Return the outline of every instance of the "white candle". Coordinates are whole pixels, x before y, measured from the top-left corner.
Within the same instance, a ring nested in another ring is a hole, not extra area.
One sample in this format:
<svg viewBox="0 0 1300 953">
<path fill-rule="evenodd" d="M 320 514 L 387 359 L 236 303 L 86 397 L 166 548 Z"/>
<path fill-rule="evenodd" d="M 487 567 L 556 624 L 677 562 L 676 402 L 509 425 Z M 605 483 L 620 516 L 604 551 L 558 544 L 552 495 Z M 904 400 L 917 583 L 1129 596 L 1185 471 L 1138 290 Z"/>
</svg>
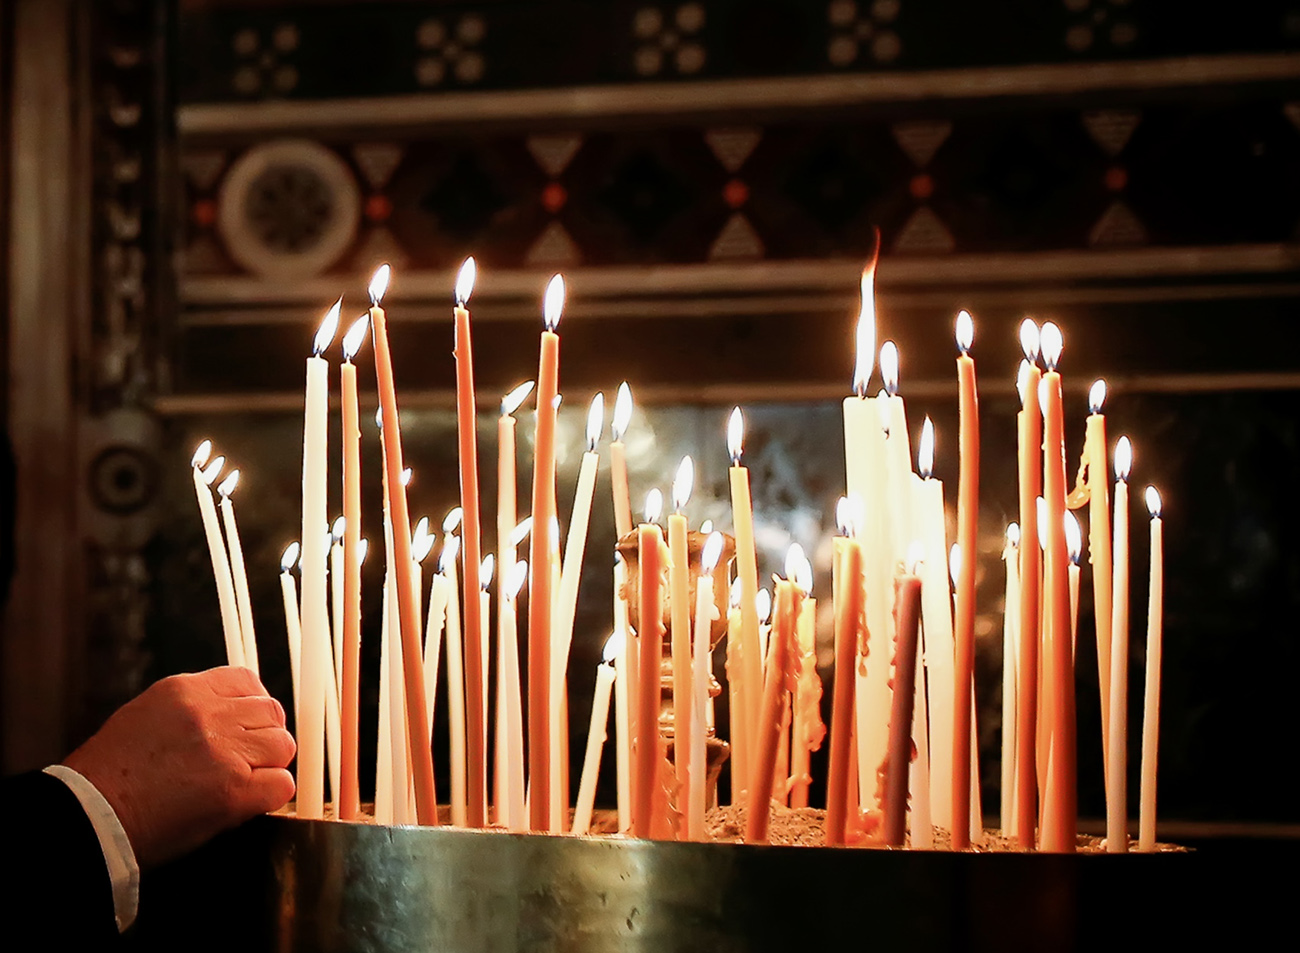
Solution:
<svg viewBox="0 0 1300 953">
<path fill-rule="evenodd" d="M 1144 704 L 1139 819 L 1139 851 L 1153 851 L 1156 845 L 1156 793 L 1161 680 L 1163 612 L 1163 562 L 1162 501 L 1155 487 L 1147 486 L 1146 500 L 1150 516 L 1150 574 L 1147 629 L 1147 650 Z"/>
<path fill-rule="evenodd" d="M 328 363 L 320 356 L 334 338 L 342 299 L 329 310 L 315 337 L 313 355 L 306 361 L 301 531 L 301 610 L 303 639 L 301 663 L 302 695 L 299 705 L 302 722 L 299 732 L 297 795 L 297 816 L 310 819 L 323 817 L 324 784 L 325 691 L 328 676 L 328 620 L 325 545 L 322 535 L 327 526 Z"/>
<path fill-rule="evenodd" d="M 445 629 L 448 693 L 451 808 L 452 823 L 456 826 L 465 826 L 467 821 L 467 778 L 465 725 L 466 709 L 462 638 L 456 560 L 460 543 L 459 537 L 448 535 L 445 540 L 438 571 L 444 576 L 448 592 Z M 449 528 L 444 521 L 444 530 Z"/>
<path fill-rule="evenodd" d="M 241 634 L 241 642 L 245 666 L 259 674 L 259 667 L 254 625 L 245 563 L 231 496 L 239 481 L 240 471 L 235 468 L 217 488 L 221 499 L 220 507 L 228 546 Z"/>
<path fill-rule="evenodd" d="M 616 670 L 613 663 L 617 648 L 613 635 L 605 647 L 603 663 L 597 666 L 597 676 L 587 743 L 572 828 L 572 834 L 585 835 L 589 829 L 594 801 L 595 790 L 606 733 L 612 688 L 616 679 Z"/>
<path fill-rule="evenodd" d="M 1004 606 L 1002 708 L 1002 743 L 1000 829 L 1005 836 L 1010 836 L 1013 830 L 1016 746 L 1017 700 L 1016 696 L 1018 643 L 1017 633 L 1019 601 L 1019 558 L 1020 526 L 1013 521 L 1007 528 L 1003 557 L 1006 568 L 1006 580 Z"/>
<path fill-rule="evenodd" d="M 500 659 L 502 696 L 498 703 L 498 750 L 497 770 L 502 771 L 506 781 L 505 790 L 506 815 L 504 822 L 511 831 L 525 831 L 529 828 L 525 796 L 523 719 L 515 600 L 528 574 L 528 562 L 521 560 L 514 564 L 502 597 L 510 603 L 509 611 L 501 616 L 504 626 L 498 633 Z"/>
<path fill-rule="evenodd" d="M 377 824 L 388 825 L 393 823 L 393 769 L 392 748 L 390 656 L 393 630 L 393 614 L 395 610 L 395 598 L 391 573 L 391 544 L 389 544 L 389 561 L 384 576 L 381 623 L 380 676 L 379 686 L 374 817 Z"/>
<path fill-rule="evenodd" d="M 228 664 L 234 666 L 245 665 L 242 635 L 228 554 L 222 535 L 210 487 L 226 463 L 223 455 L 208 463 L 211 447 L 211 442 L 205 440 L 196 452 L 192 461 L 194 486 L 203 524 L 216 586 Z"/>
<path fill-rule="evenodd" d="M 1121 436 L 1116 444 L 1114 457 L 1115 485 L 1113 514 L 1111 647 L 1110 658 L 1109 737 L 1107 741 L 1107 848 L 1109 852 L 1126 852 L 1128 848 L 1127 823 L 1127 717 L 1129 634 L 1129 504 L 1128 479 L 1132 463 L 1132 448 L 1128 436 Z"/>
<path fill-rule="evenodd" d="M 714 598 L 713 573 L 721 555 L 723 540 L 721 533 L 713 532 L 706 539 L 701 558 L 701 572 L 697 584 L 693 637 L 691 722 L 687 798 L 691 806 L 688 816 L 690 823 L 686 837 L 691 840 L 705 840 L 704 814 L 706 807 L 706 747 L 708 690 L 711 679 L 711 636 L 713 620 L 719 617 Z"/>
<path fill-rule="evenodd" d="M 297 587 L 291 573 L 299 558 L 299 543 L 293 542 L 286 549 L 282 557 L 280 580 L 285 618 L 288 649 L 290 661 L 293 698 L 295 730 L 298 726 L 298 701 L 300 693 L 300 665 L 301 631 Z"/>
</svg>

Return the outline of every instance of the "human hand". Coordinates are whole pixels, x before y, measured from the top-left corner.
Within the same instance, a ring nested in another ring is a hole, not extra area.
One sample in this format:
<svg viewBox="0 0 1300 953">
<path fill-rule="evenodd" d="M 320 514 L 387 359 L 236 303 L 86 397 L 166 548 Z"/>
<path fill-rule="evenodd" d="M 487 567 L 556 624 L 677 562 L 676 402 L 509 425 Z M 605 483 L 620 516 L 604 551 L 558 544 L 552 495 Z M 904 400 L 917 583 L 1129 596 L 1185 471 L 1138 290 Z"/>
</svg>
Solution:
<svg viewBox="0 0 1300 953">
<path fill-rule="evenodd" d="M 285 728 L 285 713 L 280 703 L 268 695 L 257 676 L 247 668 L 224 667 L 162 679 L 113 714 L 95 735 L 63 761 L 94 784 L 117 813 L 142 869 L 187 853 L 224 829 L 285 805 L 296 788 L 287 767 L 296 752 L 293 738 Z"/>
</svg>

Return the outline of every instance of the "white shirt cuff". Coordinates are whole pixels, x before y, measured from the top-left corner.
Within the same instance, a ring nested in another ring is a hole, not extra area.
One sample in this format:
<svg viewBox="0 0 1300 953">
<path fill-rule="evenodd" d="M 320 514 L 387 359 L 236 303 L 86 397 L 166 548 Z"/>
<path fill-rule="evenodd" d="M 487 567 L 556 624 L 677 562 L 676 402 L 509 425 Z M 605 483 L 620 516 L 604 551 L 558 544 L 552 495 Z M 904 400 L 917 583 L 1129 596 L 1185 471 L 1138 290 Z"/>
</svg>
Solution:
<svg viewBox="0 0 1300 953">
<path fill-rule="evenodd" d="M 119 932 L 126 930 L 137 917 L 140 873 L 136 858 L 128 837 L 113 808 L 93 784 L 75 770 L 63 765 L 53 765 L 44 769 L 44 773 L 62 780 L 77 798 L 91 822 L 99 841 L 110 877 L 115 917 Z"/>
</svg>

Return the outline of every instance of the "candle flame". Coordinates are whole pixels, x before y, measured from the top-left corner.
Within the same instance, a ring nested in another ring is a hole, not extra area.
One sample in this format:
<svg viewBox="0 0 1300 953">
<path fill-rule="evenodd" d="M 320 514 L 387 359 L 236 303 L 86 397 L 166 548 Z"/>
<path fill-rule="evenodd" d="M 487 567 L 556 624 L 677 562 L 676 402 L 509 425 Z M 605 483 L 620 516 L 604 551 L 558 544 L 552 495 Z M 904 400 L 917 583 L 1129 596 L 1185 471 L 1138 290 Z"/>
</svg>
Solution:
<svg viewBox="0 0 1300 953">
<path fill-rule="evenodd" d="M 368 554 L 368 550 L 369 546 L 368 539 L 363 537 L 358 541 L 357 552 L 357 557 L 358 565 L 363 565 Z"/>
<path fill-rule="evenodd" d="M 544 300 L 544 319 L 546 330 L 554 332 L 557 327 L 563 311 L 565 300 L 565 286 L 564 279 L 559 273 L 551 278 L 546 290 Z"/>
<path fill-rule="evenodd" d="M 802 546 L 798 543 L 792 543 L 787 553 L 785 563 L 786 578 L 793 582 L 807 595 L 811 592 L 812 577 L 811 566 L 807 559 Z"/>
<path fill-rule="evenodd" d="M 412 535 L 413 544 L 422 540 L 429 536 L 429 527 L 430 523 L 428 517 L 424 516 L 418 520 Z"/>
<path fill-rule="evenodd" d="M 968 354 L 973 342 L 973 321 L 969 312 L 963 309 L 957 315 L 955 326 L 955 335 L 957 345 L 962 355 Z"/>
<path fill-rule="evenodd" d="M 346 518 L 340 515 L 334 522 L 331 528 L 331 536 L 334 542 L 339 542 L 343 539 L 346 529 Z"/>
<path fill-rule="evenodd" d="M 924 419 L 919 442 L 918 455 L 918 472 L 924 480 L 932 479 L 935 454 L 935 437 L 934 426 L 928 414 Z"/>
<path fill-rule="evenodd" d="M 1133 452 L 1131 442 L 1127 436 L 1121 436 L 1116 443 L 1114 454 L 1114 468 L 1116 479 L 1120 481 L 1127 482 L 1130 474 L 1133 460 Z"/>
<path fill-rule="evenodd" d="M 512 567 L 506 578 L 502 594 L 507 601 L 513 602 L 517 596 L 528 576 L 528 563 L 524 560 L 518 560 Z"/>
<path fill-rule="evenodd" d="M 495 570 L 495 555 L 491 553 L 487 553 L 483 558 L 480 565 L 480 586 L 482 590 L 486 591 L 490 586 Z"/>
<path fill-rule="evenodd" d="M 199 444 L 194 453 L 191 460 L 191 466 L 195 468 L 202 468 L 210 458 L 212 450 L 212 443 L 210 439 L 205 439 Z"/>
<path fill-rule="evenodd" d="M 460 506 L 455 506 L 449 510 L 442 523 L 444 534 L 454 533 L 460 526 L 463 519 L 463 508 Z"/>
<path fill-rule="evenodd" d="M 709 519 L 705 519 L 700 526 L 699 532 L 706 536 L 713 532 L 714 526 L 713 520 Z"/>
<path fill-rule="evenodd" d="M 459 271 L 455 286 L 455 298 L 457 305 L 463 308 L 467 304 L 474 289 L 476 277 L 476 266 L 475 259 L 471 256 L 465 260 Z"/>
<path fill-rule="evenodd" d="M 350 362 L 354 359 L 365 339 L 369 328 L 370 318 L 368 312 L 355 320 L 343 338 L 342 347 L 344 360 Z"/>
<path fill-rule="evenodd" d="M 910 575 L 916 575 L 920 567 L 924 560 L 924 544 L 919 540 L 913 540 L 909 545 L 905 562 L 906 572 Z"/>
<path fill-rule="evenodd" d="M 535 387 L 535 381 L 528 380 L 515 388 L 503 397 L 501 404 L 501 416 L 507 416 L 513 414 L 523 403 Z"/>
<path fill-rule="evenodd" d="M 743 589 L 740 578 L 738 577 L 732 580 L 729 590 L 729 606 L 736 609 L 740 606 Z"/>
<path fill-rule="evenodd" d="M 693 461 L 690 455 L 685 455 L 681 460 L 672 485 L 672 494 L 675 511 L 679 513 L 688 503 L 693 489 L 694 479 L 694 470 Z"/>
<path fill-rule="evenodd" d="M 1069 557 L 1072 564 L 1078 566 L 1082 553 L 1082 537 L 1080 525 L 1073 512 L 1067 509 L 1064 514 L 1064 529 Z"/>
<path fill-rule="evenodd" d="M 449 535 L 444 537 L 444 547 L 440 556 L 438 572 L 446 576 L 453 568 L 460 549 L 460 536 Z"/>
<path fill-rule="evenodd" d="M 1042 496 L 1037 496 L 1035 503 L 1035 507 L 1037 519 L 1037 526 L 1038 538 L 1040 549 L 1045 551 L 1047 547 L 1047 508 L 1045 500 Z"/>
<path fill-rule="evenodd" d="M 1041 335 L 1039 327 L 1031 318 L 1026 317 L 1022 322 L 1019 328 L 1019 337 L 1025 360 L 1032 364 L 1036 362 L 1040 354 L 1041 344 Z"/>
<path fill-rule="evenodd" d="M 717 531 L 709 533 L 704 545 L 701 556 L 701 574 L 710 575 L 717 566 L 722 552 L 723 544 L 723 535 Z"/>
<path fill-rule="evenodd" d="M 429 556 L 433 549 L 436 541 L 436 534 L 428 533 L 426 523 L 426 533 L 412 542 L 412 559 L 415 564 L 420 564 Z"/>
<path fill-rule="evenodd" d="M 1021 539 L 1021 529 L 1019 523 L 1013 521 L 1008 524 L 1006 532 L 1006 539 L 1008 547 L 1012 549 L 1018 549 Z"/>
<path fill-rule="evenodd" d="M 604 398 L 602 392 L 597 392 L 590 404 L 587 422 L 587 446 L 588 452 L 594 452 L 604 423 Z"/>
<path fill-rule="evenodd" d="M 732 411 L 729 418 L 727 430 L 727 442 L 728 452 L 733 466 L 739 467 L 743 449 L 744 429 L 744 421 L 741 409 L 737 406 Z"/>
<path fill-rule="evenodd" d="M 1145 491 L 1145 500 L 1151 519 L 1160 519 L 1162 515 L 1162 500 L 1159 492 L 1154 486 L 1148 485 Z"/>
<path fill-rule="evenodd" d="M 1063 339 L 1060 329 L 1052 322 L 1047 322 L 1042 326 L 1041 337 L 1041 352 L 1048 371 L 1055 371 L 1060 359 L 1063 349 Z"/>
<path fill-rule="evenodd" d="M 390 281 L 391 269 L 389 264 L 383 263 L 375 272 L 369 285 L 369 296 L 373 306 L 378 307 L 386 292 Z"/>
<path fill-rule="evenodd" d="M 1093 383 L 1090 389 L 1089 396 L 1089 403 L 1090 413 L 1094 415 L 1100 414 L 1107 394 L 1107 387 L 1104 379 L 1099 379 Z"/>
<path fill-rule="evenodd" d="M 221 472 L 225 465 L 226 460 L 223 455 L 217 457 L 210 461 L 206 468 L 201 471 L 201 477 L 203 481 L 207 486 L 211 487 Z"/>
<path fill-rule="evenodd" d="M 622 441 L 630 421 L 633 409 L 633 399 L 629 384 L 625 381 L 620 384 L 617 393 L 611 427 L 611 437 L 614 442 Z"/>
<path fill-rule="evenodd" d="M 1028 393 L 1029 383 L 1032 371 L 1032 365 L 1029 360 L 1023 359 L 1019 363 L 1016 382 L 1016 387 L 1023 409 L 1027 406 Z"/>
<path fill-rule="evenodd" d="M 770 591 L 766 588 L 762 588 L 756 593 L 755 602 L 756 613 L 760 624 L 766 624 L 770 618 L 772 610 L 772 596 Z"/>
<path fill-rule="evenodd" d="M 299 558 L 300 547 L 299 542 L 295 541 L 290 543 L 284 552 L 280 563 L 282 572 L 287 573 L 293 569 Z"/>
<path fill-rule="evenodd" d="M 614 631 L 606 642 L 602 651 L 602 659 L 604 663 L 612 666 L 616 660 L 624 651 L 626 639 L 622 632 Z"/>
<path fill-rule="evenodd" d="M 874 296 L 874 277 L 875 259 L 863 270 L 860 283 L 861 295 L 861 307 L 856 329 L 856 355 L 853 387 L 858 397 L 865 397 L 872 372 L 875 357 L 876 323 Z"/>
<path fill-rule="evenodd" d="M 891 398 L 897 395 L 899 379 L 899 354 L 896 344 L 892 341 L 887 341 L 881 346 L 879 360 L 882 378 L 885 390 Z"/>
<path fill-rule="evenodd" d="M 518 547 L 529 534 L 531 530 L 533 521 L 531 515 L 523 520 L 513 529 L 508 538 L 508 544 L 513 548 Z"/>
<path fill-rule="evenodd" d="M 652 488 L 647 494 L 644 509 L 644 523 L 653 523 L 657 521 L 662 513 L 663 501 L 663 496 L 661 491 L 657 488 Z"/>
<path fill-rule="evenodd" d="M 239 482 L 240 474 L 240 470 L 236 468 L 232 470 L 217 488 L 217 492 L 223 497 L 228 498 L 235 490 Z"/>
<path fill-rule="evenodd" d="M 403 487 L 407 487 L 411 484 L 413 477 L 413 469 L 409 467 L 403 469 L 400 478 L 400 482 Z"/>
<path fill-rule="evenodd" d="M 342 300 L 341 296 L 329 310 L 323 319 L 315 335 L 313 346 L 313 354 L 318 357 L 327 349 L 334 338 L 339 324 Z"/>
<path fill-rule="evenodd" d="M 1040 412 L 1045 418 L 1048 413 L 1048 407 L 1050 395 L 1050 382 L 1045 376 L 1040 379 L 1038 389 L 1038 399 Z"/>
</svg>

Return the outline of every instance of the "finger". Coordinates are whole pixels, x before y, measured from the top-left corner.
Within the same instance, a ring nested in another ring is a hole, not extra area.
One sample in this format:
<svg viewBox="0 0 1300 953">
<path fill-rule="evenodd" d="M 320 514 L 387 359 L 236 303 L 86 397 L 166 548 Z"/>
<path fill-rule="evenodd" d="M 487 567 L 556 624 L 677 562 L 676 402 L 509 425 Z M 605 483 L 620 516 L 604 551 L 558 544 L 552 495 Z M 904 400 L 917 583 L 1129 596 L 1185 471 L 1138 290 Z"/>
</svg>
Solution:
<svg viewBox="0 0 1300 953">
<path fill-rule="evenodd" d="M 246 787 L 243 807 L 248 817 L 277 810 L 285 805 L 294 796 L 295 790 L 294 780 L 290 772 L 281 767 L 262 767 L 254 769 Z"/>
<path fill-rule="evenodd" d="M 283 707 L 277 699 L 267 695 L 243 696 L 231 699 L 226 703 L 229 711 L 236 724 L 245 729 L 282 728 L 286 726 L 286 716 Z"/>
<path fill-rule="evenodd" d="M 227 666 L 212 669 L 200 674 L 211 691 L 220 696 L 227 697 L 238 697 L 267 694 L 258 676 L 248 668 Z"/>
<path fill-rule="evenodd" d="M 296 752 L 296 746 L 291 734 L 282 728 L 276 726 L 242 731 L 238 741 L 239 747 L 249 766 L 256 770 L 262 768 L 284 768 L 291 762 Z"/>
</svg>

